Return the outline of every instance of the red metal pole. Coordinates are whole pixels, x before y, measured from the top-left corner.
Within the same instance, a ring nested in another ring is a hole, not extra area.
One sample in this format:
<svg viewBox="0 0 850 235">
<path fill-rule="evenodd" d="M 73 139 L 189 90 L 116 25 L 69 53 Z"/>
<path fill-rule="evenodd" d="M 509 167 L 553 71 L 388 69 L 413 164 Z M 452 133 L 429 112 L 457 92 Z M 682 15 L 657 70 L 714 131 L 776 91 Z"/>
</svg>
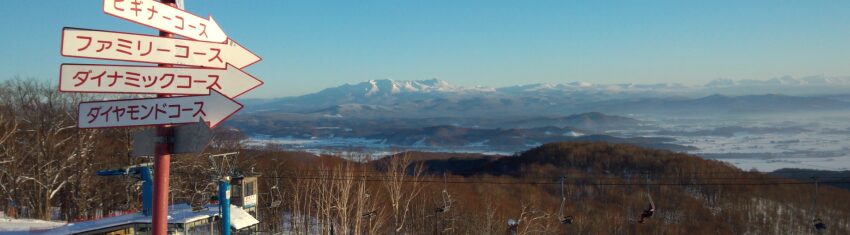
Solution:
<svg viewBox="0 0 850 235">
<path fill-rule="evenodd" d="M 168 223 L 167 224 L 168 210 L 168 203 L 170 168 L 170 152 L 172 148 L 172 144 L 170 140 L 173 133 L 173 129 L 171 125 L 162 125 L 157 127 L 156 133 L 159 138 L 159 142 L 155 144 L 154 157 L 154 181 L 153 210 L 152 227 L 154 235 L 167 235 Z M 175 0 L 159 0 L 163 3 L 173 7 L 177 7 Z M 159 36 L 164 37 L 173 37 L 173 34 L 165 31 L 159 31 Z M 165 64 L 159 64 L 158 67 L 172 67 L 171 65 Z M 170 95 L 160 94 L 156 97 L 170 97 Z"/>
</svg>

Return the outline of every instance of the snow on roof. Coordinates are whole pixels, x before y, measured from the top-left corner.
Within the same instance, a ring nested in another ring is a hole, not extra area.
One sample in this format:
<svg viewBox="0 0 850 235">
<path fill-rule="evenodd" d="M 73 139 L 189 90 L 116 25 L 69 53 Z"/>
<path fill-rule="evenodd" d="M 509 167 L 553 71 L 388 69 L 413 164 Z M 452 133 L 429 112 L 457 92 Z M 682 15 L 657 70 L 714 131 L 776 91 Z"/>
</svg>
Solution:
<svg viewBox="0 0 850 235">
<path fill-rule="evenodd" d="M 51 234 L 61 233 L 66 234 L 77 233 L 96 230 L 134 223 L 150 223 L 153 217 L 146 217 L 140 213 L 129 214 L 90 221 L 75 223 L 70 223 L 44 232 Z M 169 206 L 168 223 L 173 224 L 184 224 L 219 215 L 219 210 L 218 205 L 207 205 L 204 210 L 197 211 L 193 211 L 189 205 L 183 204 Z M 240 229 L 260 223 L 259 221 L 245 211 L 238 207 L 231 205 L 231 228 Z"/>
<path fill-rule="evenodd" d="M 0 234 L 28 234 L 32 231 L 45 230 L 53 228 L 64 225 L 64 222 L 60 222 L 40 220 L 32 219 L 15 219 L 0 217 Z"/>
<path fill-rule="evenodd" d="M 254 225 L 259 223 L 259 221 L 247 212 L 241 208 L 231 205 L 230 214 L 230 218 L 231 226 L 237 229 L 241 229 L 250 226 Z M 215 209 L 218 210 L 218 208 L 216 205 Z"/>
</svg>

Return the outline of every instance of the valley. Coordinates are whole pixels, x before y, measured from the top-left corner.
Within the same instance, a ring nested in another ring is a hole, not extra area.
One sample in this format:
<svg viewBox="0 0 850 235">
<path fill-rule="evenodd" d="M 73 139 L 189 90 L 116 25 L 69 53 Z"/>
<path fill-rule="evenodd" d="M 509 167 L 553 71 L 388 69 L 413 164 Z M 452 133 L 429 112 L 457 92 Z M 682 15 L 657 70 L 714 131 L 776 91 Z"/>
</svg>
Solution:
<svg viewBox="0 0 850 235">
<path fill-rule="evenodd" d="M 810 94 L 812 87 L 831 86 L 840 87 L 849 83 L 839 79 L 837 84 L 819 83 L 814 78 L 776 80 L 772 83 L 739 82 L 725 85 L 719 81 L 703 86 L 687 86 L 671 84 L 645 85 L 596 85 L 585 83 L 516 86 L 503 88 L 459 87 L 440 80 L 405 81 L 379 80 L 331 88 L 313 94 L 270 100 L 247 100 L 255 107 L 228 123 L 249 136 L 245 143 L 256 148 L 271 147 L 322 154 L 356 152 L 379 156 L 406 151 L 477 153 L 512 155 L 527 148 L 550 142 L 599 142 L 620 143 L 693 154 L 706 158 L 726 161 L 742 169 L 768 171 L 789 167 L 800 167 L 824 170 L 850 170 L 850 121 L 843 118 L 850 113 L 850 103 L 836 95 Z M 753 94 L 731 95 L 746 87 L 762 90 L 780 89 L 782 82 L 793 84 L 795 89 L 785 90 L 787 94 Z M 680 91 L 711 95 L 687 96 Z"/>
</svg>

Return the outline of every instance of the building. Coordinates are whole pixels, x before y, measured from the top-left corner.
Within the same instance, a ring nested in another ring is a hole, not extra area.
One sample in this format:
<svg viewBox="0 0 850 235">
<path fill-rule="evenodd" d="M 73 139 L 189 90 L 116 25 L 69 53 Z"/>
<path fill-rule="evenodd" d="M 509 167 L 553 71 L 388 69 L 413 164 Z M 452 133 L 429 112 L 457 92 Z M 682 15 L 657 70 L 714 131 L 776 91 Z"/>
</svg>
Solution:
<svg viewBox="0 0 850 235">
<path fill-rule="evenodd" d="M 142 235 L 151 234 L 151 217 L 145 216 L 140 212 L 78 223 L 70 223 L 48 230 L 31 232 L 39 234 L 68 234 L 91 235 Z M 186 234 L 220 234 L 220 215 L 218 205 L 212 204 L 206 206 L 199 210 L 193 210 L 187 203 L 169 206 L 168 221 L 168 233 L 177 235 Z M 233 234 L 250 234 L 256 231 L 259 221 L 247 212 L 239 207 L 231 205 L 230 212 L 231 216 L 230 223 Z"/>
<path fill-rule="evenodd" d="M 231 204 L 241 208 L 256 218 L 259 218 L 257 213 L 258 193 L 258 180 L 257 176 L 238 176 L 232 178 L 230 182 L 231 188 Z"/>
</svg>

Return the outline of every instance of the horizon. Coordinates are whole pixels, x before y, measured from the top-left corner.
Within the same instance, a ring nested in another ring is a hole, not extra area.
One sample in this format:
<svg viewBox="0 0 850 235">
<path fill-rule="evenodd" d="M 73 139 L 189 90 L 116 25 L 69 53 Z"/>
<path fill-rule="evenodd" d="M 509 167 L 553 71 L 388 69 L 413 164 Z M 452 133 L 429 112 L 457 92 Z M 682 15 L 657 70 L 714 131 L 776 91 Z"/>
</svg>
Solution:
<svg viewBox="0 0 850 235">
<path fill-rule="evenodd" d="M 542 86 L 557 86 L 564 85 L 571 86 L 591 87 L 632 86 L 630 85 L 643 86 L 672 85 L 678 87 L 696 89 L 708 89 L 712 88 L 723 89 L 746 87 L 747 88 L 762 88 L 791 87 L 792 89 L 781 92 L 769 89 L 763 90 L 751 90 L 747 93 L 728 93 L 717 91 L 711 91 L 705 94 L 699 94 L 695 97 L 700 97 L 713 95 L 732 96 L 755 95 L 769 95 L 773 94 L 797 96 L 826 95 L 839 95 L 848 93 L 846 92 L 835 92 L 836 88 L 821 92 L 813 92 L 809 91 L 801 93 L 798 91 L 794 91 L 793 88 L 807 88 L 824 86 L 850 88 L 850 76 L 831 77 L 815 75 L 816 76 L 795 77 L 787 76 L 768 78 L 770 79 L 728 79 L 720 78 L 708 81 L 698 84 L 688 84 L 672 82 L 668 83 L 594 83 L 582 81 L 573 81 L 511 84 L 504 86 L 470 85 L 472 86 L 459 85 L 447 80 L 437 78 L 410 80 L 400 80 L 388 78 L 384 79 L 373 79 L 357 82 L 348 82 L 327 87 L 301 94 L 266 97 L 241 97 L 238 99 L 255 100 L 269 100 L 302 96 L 316 94 L 331 89 L 368 83 L 379 81 L 390 81 L 396 83 L 419 83 L 431 81 L 437 81 L 442 82 L 454 88 L 479 90 L 480 91 L 496 90 L 507 88 Z M 773 84 L 769 82 L 781 82 L 790 80 L 800 82 L 800 84 Z M 812 80 L 831 80 L 834 82 L 811 83 Z"/>
<path fill-rule="evenodd" d="M 404 3 L 386 1 L 346 2 L 283 2 L 277 1 L 219 2 L 187 0 L 186 9 L 200 16 L 212 15 L 232 38 L 264 58 L 262 62 L 245 70 L 267 83 L 244 98 L 268 98 L 309 94 L 327 87 L 376 79 L 417 80 L 436 78 L 464 86 L 501 87 L 520 84 L 582 82 L 598 84 L 649 84 L 662 83 L 703 84 L 716 79 L 763 80 L 777 77 L 850 76 L 850 45 L 844 42 L 850 38 L 850 31 L 843 22 L 850 22 L 850 16 L 839 10 L 850 8 L 850 2 L 842 1 L 818 2 L 728 1 L 688 4 L 673 1 L 641 2 L 599 2 L 585 3 L 546 1 L 532 4 L 503 1 Z M 11 52 L 0 60 L 1 82 L 16 77 L 53 81 L 58 75 L 56 67 L 58 63 L 93 62 L 89 60 L 62 58 L 57 51 L 61 26 L 90 28 L 152 34 L 155 30 L 102 14 L 99 1 L 9 2 L 0 12 L 4 19 L 0 25 L 6 32 L 16 32 L 0 39 L 0 51 Z M 259 24 L 273 25 L 269 28 L 251 26 Z"/>
</svg>

